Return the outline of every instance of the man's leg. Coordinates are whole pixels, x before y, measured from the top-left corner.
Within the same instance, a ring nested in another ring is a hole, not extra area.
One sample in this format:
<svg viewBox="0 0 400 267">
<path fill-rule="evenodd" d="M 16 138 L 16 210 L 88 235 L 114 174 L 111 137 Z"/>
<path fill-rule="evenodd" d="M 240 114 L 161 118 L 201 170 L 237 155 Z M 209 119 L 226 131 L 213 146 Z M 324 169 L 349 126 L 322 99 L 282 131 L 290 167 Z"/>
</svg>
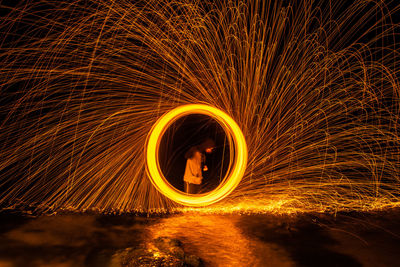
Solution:
<svg viewBox="0 0 400 267">
<path fill-rule="evenodd" d="M 192 190 L 193 193 L 191 194 L 195 194 L 199 193 L 200 189 L 200 185 L 196 184 L 193 184 L 193 192 Z"/>
<path fill-rule="evenodd" d="M 192 194 L 196 194 L 197 193 L 196 190 L 196 184 L 189 183 L 189 193 Z"/>
<path fill-rule="evenodd" d="M 190 194 L 194 194 L 198 193 L 200 186 L 200 185 L 189 183 L 185 182 L 184 185 L 185 193 Z"/>
<path fill-rule="evenodd" d="M 184 182 L 184 192 L 188 194 L 190 193 L 190 184 L 188 182 Z"/>
</svg>

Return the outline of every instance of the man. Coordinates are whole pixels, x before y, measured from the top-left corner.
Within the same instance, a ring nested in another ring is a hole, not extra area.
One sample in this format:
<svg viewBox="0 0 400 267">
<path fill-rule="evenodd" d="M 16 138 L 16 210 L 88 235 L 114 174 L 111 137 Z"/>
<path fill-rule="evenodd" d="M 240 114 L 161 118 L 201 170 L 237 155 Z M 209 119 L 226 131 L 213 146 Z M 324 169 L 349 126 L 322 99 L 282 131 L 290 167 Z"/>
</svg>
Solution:
<svg viewBox="0 0 400 267">
<path fill-rule="evenodd" d="M 202 171 L 206 171 L 209 169 L 205 164 L 202 169 L 202 164 L 205 163 L 205 157 L 204 153 L 211 154 L 215 146 L 215 142 L 211 139 L 208 138 L 203 142 L 199 145 L 191 148 L 185 155 L 186 160 L 186 166 L 184 176 L 184 185 L 185 193 L 190 194 L 195 194 L 199 192 L 200 187 L 203 178 Z"/>
</svg>

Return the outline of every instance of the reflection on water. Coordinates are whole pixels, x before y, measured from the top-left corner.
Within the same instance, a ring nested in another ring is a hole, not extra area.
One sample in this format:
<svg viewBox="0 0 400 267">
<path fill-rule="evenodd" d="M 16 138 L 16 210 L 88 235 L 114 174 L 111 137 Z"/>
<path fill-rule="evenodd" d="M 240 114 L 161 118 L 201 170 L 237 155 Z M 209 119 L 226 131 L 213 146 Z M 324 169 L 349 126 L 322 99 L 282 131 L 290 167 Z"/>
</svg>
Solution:
<svg viewBox="0 0 400 267">
<path fill-rule="evenodd" d="M 0 266 L 75 266 L 109 266 L 110 259 L 113 253 L 119 249 L 138 246 L 142 241 L 143 230 L 153 221 L 148 219 L 134 216 L 107 216 L 85 215 L 74 214 L 70 215 L 43 216 L 35 218 L 5 215 L 0 214 Z"/>
<path fill-rule="evenodd" d="M 185 252 L 199 256 L 207 266 L 399 266 L 398 253 L 400 249 L 400 211 L 362 214 L 356 213 L 333 216 L 320 214 L 286 215 L 260 214 L 238 215 L 202 214 L 191 212 L 161 217 L 140 217 L 131 215 L 111 216 L 91 214 L 70 214 L 51 216 L 43 216 L 34 218 L 17 215 L 0 213 L 0 266 L 110 266 L 113 255 L 120 250 L 148 245 L 156 238 L 162 236 L 179 239 L 182 243 Z"/>
<path fill-rule="evenodd" d="M 269 243 L 264 243 L 257 240 L 252 240 L 241 231 L 236 225 L 242 216 L 216 215 L 199 215 L 194 213 L 181 215 L 165 218 L 150 227 L 149 231 L 153 238 L 161 236 L 167 236 L 177 238 L 183 242 L 185 251 L 197 255 L 205 261 L 206 265 L 219 266 L 262 266 L 266 264 L 270 266 L 291 266 L 292 262 L 283 249 L 276 245 Z"/>
</svg>

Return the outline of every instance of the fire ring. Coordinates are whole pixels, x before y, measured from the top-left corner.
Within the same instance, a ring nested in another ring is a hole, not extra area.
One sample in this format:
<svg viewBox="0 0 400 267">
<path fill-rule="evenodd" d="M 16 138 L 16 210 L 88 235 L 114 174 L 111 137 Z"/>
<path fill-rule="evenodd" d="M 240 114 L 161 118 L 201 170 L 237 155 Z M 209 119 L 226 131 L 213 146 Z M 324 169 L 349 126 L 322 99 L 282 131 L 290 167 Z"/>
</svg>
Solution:
<svg viewBox="0 0 400 267">
<path fill-rule="evenodd" d="M 151 182 L 158 191 L 175 202 L 188 206 L 206 206 L 221 200 L 227 196 L 236 188 L 243 176 L 247 165 L 247 145 L 243 134 L 240 128 L 237 124 L 228 114 L 217 108 L 203 104 L 190 104 L 180 106 L 168 112 L 158 119 L 151 129 L 147 137 L 145 152 L 147 173 Z M 187 194 L 178 190 L 170 184 L 164 176 L 160 168 L 158 156 L 160 142 L 162 137 L 166 130 L 173 122 L 182 117 L 192 114 L 201 114 L 209 116 L 217 121 L 224 130 L 228 138 L 231 152 L 228 170 L 223 180 L 218 187 L 208 193 L 200 194 Z"/>
</svg>

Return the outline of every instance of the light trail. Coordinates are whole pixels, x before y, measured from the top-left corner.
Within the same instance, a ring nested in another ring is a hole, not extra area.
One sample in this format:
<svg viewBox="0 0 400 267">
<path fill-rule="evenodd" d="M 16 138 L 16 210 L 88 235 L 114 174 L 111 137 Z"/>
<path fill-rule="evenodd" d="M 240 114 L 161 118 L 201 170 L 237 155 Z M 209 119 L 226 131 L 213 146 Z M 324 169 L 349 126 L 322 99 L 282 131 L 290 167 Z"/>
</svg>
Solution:
<svg viewBox="0 0 400 267">
<path fill-rule="evenodd" d="M 398 46 L 400 33 L 398 20 L 400 5 L 397 1 L 252 1 L 130 1 L 88 0 L 65 1 L 44 0 L 22 2 L 11 9 L 2 4 L 3 15 L 0 19 L 0 119 L 0 204 L 2 208 L 34 208 L 47 211 L 64 210 L 110 212 L 165 212 L 194 210 L 170 200 L 156 189 L 147 175 L 145 148 L 148 135 L 161 116 L 184 105 L 204 104 L 222 111 L 236 123 L 243 134 L 248 151 L 247 168 L 238 170 L 242 179 L 230 195 L 224 188 L 223 199 L 197 212 L 275 212 L 367 210 L 398 206 L 400 198 L 399 65 L 400 56 Z M 245 162 L 244 156 L 234 160 Z M 238 179 L 227 180 L 237 183 Z"/>
<path fill-rule="evenodd" d="M 224 112 L 214 107 L 202 104 L 192 104 L 178 107 L 161 116 L 152 128 L 149 134 L 148 140 L 146 143 L 146 151 L 147 169 L 149 177 L 154 186 L 164 195 L 173 200 L 184 205 L 191 206 L 206 206 L 221 200 L 230 194 L 234 190 L 241 180 L 246 168 L 247 160 L 247 148 L 246 141 L 239 127 L 233 119 Z M 216 120 L 224 130 L 228 138 L 231 153 L 230 162 L 227 174 L 217 188 L 207 193 L 193 195 L 185 193 L 173 187 L 164 176 L 159 165 L 158 154 L 159 156 L 159 146 L 163 135 L 166 129 L 177 119 L 191 114 L 201 114 L 209 116 Z"/>
</svg>

